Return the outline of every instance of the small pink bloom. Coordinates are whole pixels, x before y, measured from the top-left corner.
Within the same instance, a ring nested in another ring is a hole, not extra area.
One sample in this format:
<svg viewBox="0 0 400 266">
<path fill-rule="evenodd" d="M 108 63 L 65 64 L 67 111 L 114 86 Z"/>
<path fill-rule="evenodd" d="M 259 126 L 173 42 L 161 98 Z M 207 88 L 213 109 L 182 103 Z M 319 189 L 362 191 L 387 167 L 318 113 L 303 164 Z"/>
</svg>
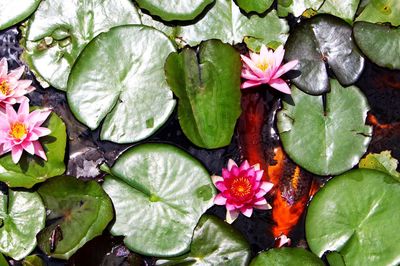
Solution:
<svg viewBox="0 0 400 266">
<path fill-rule="evenodd" d="M 263 45 L 261 48 L 260 54 L 250 52 L 250 57 L 245 56 L 241 55 L 242 60 L 244 64 L 241 75 L 246 81 L 242 83 L 241 88 L 243 89 L 264 84 L 268 84 L 275 89 L 287 94 L 291 94 L 290 88 L 284 80 L 280 78 L 282 75 L 291 70 L 298 64 L 298 61 L 296 60 L 291 61 L 281 66 L 283 60 L 285 51 L 282 45 L 277 48 L 274 52 Z"/>
<path fill-rule="evenodd" d="M 218 205 L 225 205 L 227 210 L 226 217 L 226 222 L 231 223 L 237 218 L 240 213 L 248 217 L 252 216 L 253 208 L 265 210 L 271 209 L 271 206 L 269 205 L 264 197 L 271 189 L 273 185 L 272 183 L 262 181 L 263 172 L 258 164 L 251 166 L 245 161 L 238 167 L 236 163 L 232 160 L 229 160 L 227 169 L 222 169 L 222 176 L 212 176 L 212 180 L 217 189 L 221 192 L 214 198 L 214 203 Z"/>
<path fill-rule="evenodd" d="M 31 86 L 32 81 L 28 80 L 20 80 L 20 79 L 24 72 L 24 66 L 23 66 L 9 72 L 8 74 L 8 64 L 6 59 L 2 58 L 0 61 L 0 109 L 4 109 L 6 104 L 13 105 L 17 103 L 20 103 L 26 99 L 28 99 L 24 95 L 33 91 L 35 88 Z"/>
<path fill-rule="evenodd" d="M 285 246 L 290 246 L 291 244 L 291 239 L 289 238 L 284 234 L 282 234 L 282 235 L 275 239 L 275 246 L 279 248 Z"/>
<path fill-rule="evenodd" d="M 0 112 L 0 155 L 11 151 L 13 162 L 18 163 L 24 150 L 33 155 L 37 155 L 46 161 L 47 158 L 42 146 L 39 141 L 39 138 L 50 134 L 51 132 L 49 129 L 41 126 L 52 112 L 48 109 L 42 110 L 36 110 L 31 113 L 29 111 L 29 105 L 27 99 L 21 102 L 17 113 L 12 106 L 7 104 L 4 113 Z"/>
</svg>

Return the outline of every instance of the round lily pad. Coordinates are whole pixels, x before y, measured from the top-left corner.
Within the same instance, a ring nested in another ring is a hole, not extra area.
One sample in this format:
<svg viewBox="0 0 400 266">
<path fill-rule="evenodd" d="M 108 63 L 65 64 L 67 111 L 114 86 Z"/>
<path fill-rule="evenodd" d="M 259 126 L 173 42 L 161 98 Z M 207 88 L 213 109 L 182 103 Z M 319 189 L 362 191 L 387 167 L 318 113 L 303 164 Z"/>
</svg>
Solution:
<svg viewBox="0 0 400 266">
<path fill-rule="evenodd" d="M 113 217 L 113 210 L 111 201 L 98 183 L 94 181 L 90 181 L 86 183 L 73 177 L 62 176 L 53 179 L 43 184 L 38 191 L 43 200 L 47 210 L 48 220 L 53 220 L 54 222 L 41 231 L 38 235 L 38 239 L 39 247 L 49 256 L 62 259 L 67 259 L 71 256 L 88 241 L 101 234 Z"/>
<path fill-rule="evenodd" d="M 188 251 L 192 237 L 193 231 L 202 214 L 213 205 L 213 199 L 215 195 L 215 191 L 207 171 L 198 161 L 183 151 L 173 146 L 164 144 L 145 144 L 130 149 L 121 155 L 111 170 L 112 175 L 106 177 L 103 187 L 112 200 L 115 209 L 116 219 L 111 229 L 112 235 L 125 235 L 124 242 L 127 247 L 138 253 L 151 256 L 164 257 L 180 255 Z"/>
<path fill-rule="evenodd" d="M 273 0 L 254 0 L 250 1 L 246 0 L 236 0 L 238 6 L 246 12 L 248 13 L 253 12 L 262 13 L 269 9 L 273 3 Z"/>
<path fill-rule="evenodd" d="M 175 51 L 174 45 L 163 33 L 150 27 L 138 25 L 128 25 L 114 28 L 109 31 L 98 36 L 84 50 L 73 68 L 69 79 L 67 95 L 70 107 L 77 119 L 92 129 L 96 129 L 103 122 L 100 136 L 102 140 L 108 140 L 118 143 L 129 143 L 141 140 L 153 134 L 169 117 L 175 106 L 175 101 L 166 81 L 164 71 L 164 64 L 167 57 L 170 53 Z"/>
<path fill-rule="evenodd" d="M 398 232 L 398 222 L 400 218 L 400 195 L 400 183 L 384 173 L 373 170 L 359 169 L 347 173 L 332 179 L 315 195 L 308 209 L 306 220 L 306 235 L 308 243 L 312 251 L 320 257 L 327 251 L 338 251 L 344 260 L 345 265 L 398 265 L 400 261 L 400 236 Z"/>
<path fill-rule="evenodd" d="M 312 253 L 302 248 L 288 248 L 285 247 L 281 248 L 277 248 L 266 251 L 259 254 L 251 261 L 250 266 L 283 266 L 281 265 L 290 266 L 297 266 L 301 265 L 312 266 L 323 266 L 325 265 L 322 260 Z"/>
<path fill-rule="evenodd" d="M 298 17 L 302 15 L 305 11 L 309 9 L 318 10 L 322 4 L 323 4 L 324 0 L 278 0 L 278 7 L 277 5 L 278 14 L 280 17 L 284 17 L 288 16 L 289 13 L 291 13 L 296 17 Z"/>
<path fill-rule="evenodd" d="M 106 31 L 115 26 L 130 24 L 140 24 L 140 19 L 137 10 L 132 2 L 128 0 L 72 0 L 68 1 L 60 0 L 54 0 L 50 1 L 42 1 L 34 16 L 29 20 L 22 44 L 25 48 L 22 57 L 28 64 L 40 80 L 43 80 L 58 89 L 66 91 L 68 77 L 72 67 L 81 52 L 89 42 L 99 34 Z"/>
<path fill-rule="evenodd" d="M 43 182 L 49 178 L 63 174 L 65 171 L 65 165 L 64 160 L 67 136 L 66 135 L 66 128 L 64 122 L 53 112 L 48 119 L 43 125 L 51 130 L 51 134 L 48 135 L 39 139 L 46 153 L 47 161 L 45 161 L 39 157 L 24 152 L 18 164 L 15 164 L 12 160 L 11 153 L 0 157 L 0 181 L 5 183 L 10 187 L 22 187 L 29 188 L 38 183 Z"/>
<path fill-rule="evenodd" d="M 283 103 L 283 108 L 278 114 L 278 130 L 285 150 L 291 159 L 299 165 L 311 172 L 320 175 L 336 175 L 348 170 L 358 163 L 363 154 L 366 152 L 368 145 L 371 140 L 372 127 L 365 125 L 367 113 L 369 108 L 366 98 L 358 88 L 353 86 L 345 88 L 340 85 L 336 80 L 331 80 L 331 92 L 326 95 L 326 101 L 320 96 L 312 96 L 307 94 L 292 86 L 292 95 L 294 104 L 288 103 Z"/>
<path fill-rule="evenodd" d="M 320 13 L 326 13 L 339 17 L 343 19 L 350 24 L 352 24 L 355 15 L 360 2 L 360 0 L 342 0 L 338 1 L 334 0 L 325 0 L 323 4 L 318 11 Z"/>
<path fill-rule="evenodd" d="M 250 247 L 245 238 L 231 226 L 214 216 L 208 215 L 203 215 L 195 229 L 191 246 L 191 251 L 186 255 L 176 258 L 165 260 L 158 260 L 156 265 L 194 265 L 198 266 L 207 265 L 247 265 L 250 259 L 251 253 Z"/>
<path fill-rule="evenodd" d="M 363 10 L 359 16 L 358 15 L 357 21 L 365 21 L 373 23 L 386 23 L 386 22 L 390 23 L 394 26 L 400 26 L 400 2 L 397 0 L 370 0 L 365 6 Z"/>
<path fill-rule="evenodd" d="M 7 256 L 11 257 L 16 260 L 20 260 L 27 256 L 36 246 L 36 234 L 45 226 L 45 209 L 39 195 L 35 192 L 20 191 L 8 190 L 8 195 L 7 195 L 0 191 L 0 252 Z"/>
<path fill-rule="evenodd" d="M 307 20 L 295 29 L 288 39 L 286 46 L 286 52 L 285 57 L 287 61 L 296 60 L 300 60 L 296 67 L 301 73 L 301 75 L 292 80 L 297 87 L 309 94 L 318 95 L 329 91 L 329 80 L 327 66 L 331 69 L 340 83 L 345 86 L 353 84 L 361 76 L 364 66 L 364 59 L 360 53 L 352 38 L 352 29 L 349 24 L 340 19 L 330 15 L 317 15 L 311 19 Z"/>
<path fill-rule="evenodd" d="M 135 0 L 141 8 L 146 10 L 152 15 L 157 16 L 166 21 L 179 20 L 192 20 L 198 16 L 207 6 L 214 2 L 214 0 L 170 0 L 166 1 L 154 0 Z"/>
<path fill-rule="evenodd" d="M 365 22 L 356 22 L 353 29 L 355 41 L 365 55 L 373 62 L 380 66 L 392 69 L 400 69 L 400 27 L 394 28 L 386 25 L 382 25 Z"/>
<path fill-rule="evenodd" d="M 32 14 L 36 9 L 41 1 L 42 0 L 0 0 L 0 31 L 14 25 L 22 21 Z"/>
</svg>

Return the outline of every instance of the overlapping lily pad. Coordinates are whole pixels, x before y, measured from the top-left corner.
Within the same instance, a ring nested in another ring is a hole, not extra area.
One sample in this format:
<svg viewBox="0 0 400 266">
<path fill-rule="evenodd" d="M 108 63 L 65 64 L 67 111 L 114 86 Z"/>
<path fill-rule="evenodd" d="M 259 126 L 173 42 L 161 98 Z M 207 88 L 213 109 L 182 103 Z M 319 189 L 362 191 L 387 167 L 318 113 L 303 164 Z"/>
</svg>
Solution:
<svg viewBox="0 0 400 266">
<path fill-rule="evenodd" d="M 246 12 L 248 13 L 253 12 L 262 13 L 269 9 L 273 3 L 273 0 L 254 0 L 250 1 L 246 0 L 236 0 L 238 6 Z"/>
<path fill-rule="evenodd" d="M 301 75 L 293 80 L 293 83 L 302 90 L 310 94 L 318 95 L 329 91 L 329 81 L 327 64 L 341 84 L 346 86 L 355 83 L 362 73 L 364 66 L 364 59 L 352 39 L 352 30 L 349 24 L 338 18 L 328 15 L 318 15 L 297 27 L 290 36 L 286 45 L 286 52 L 285 57 L 288 61 L 298 59 L 299 63 L 296 68 L 301 71 Z"/>
<path fill-rule="evenodd" d="M 40 4 L 41 0 L 0 0 L 0 31 L 7 28 L 24 20 L 35 11 L 39 4 Z"/>
<path fill-rule="evenodd" d="M 278 0 L 278 15 L 282 17 L 286 17 L 289 13 L 292 13 L 295 17 L 299 17 L 300 16 L 308 9 L 318 10 L 322 4 L 323 4 L 324 0 Z"/>
<path fill-rule="evenodd" d="M 278 114 L 278 127 L 280 136 L 285 150 L 291 159 L 310 172 L 320 175 L 336 175 L 350 169 L 357 164 L 362 156 L 366 151 L 371 138 L 372 131 L 372 127 L 365 125 L 367 113 L 369 108 L 366 98 L 358 88 L 353 86 L 345 88 L 340 85 L 336 80 L 331 80 L 331 92 L 327 94 L 325 104 L 322 96 L 317 97 L 309 95 L 292 86 L 292 95 L 294 104 L 288 103 L 283 103 L 283 108 Z"/>
<path fill-rule="evenodd" d="M 98 36 L 84 50 L 73 68 L 69 79 L 67 95 L 70 107 L 77 119 L 92 129 L 98 128 L 103 120 L 100 138 L 104 140 L 108 140 L 118 143 L 128 143 L 141 140 L 153 134 L 169 117 L 175 106 L 175 101 L 166 81 L 164 71 L 164 64 L 168 55 L 176 50 L 173 44 L 162 32 L 149 27 L 138 25 L 128 25 L 114 28 L 109 31 Z"/>
<path fill-rule="evenodd" d="M 397 170 L 398 164 L 398 160 L 392 157 L 390 151 L 384 151 L 379 154 L 372 153 L 367 155 L 365 158 L 360 161 L 359 166 L 361 168 L 373 169 L 379 171 L 383 172 L 390 175 L 397 180 L 400 181 L 400 174 Z"/>
<path fill-rule="evenodd" d="M 326 13 L 339 17 L 343 19 L 347 22 L 351 24 L 352 24 L 355 15 L 360 2 L 360 0 L 342 0 L 338 1 L 334 0 L 325 0 L 318 12 L 321 13 Z"/>
<path fill-rule="evenodd" d="M 195 265 L 199 266 L 206 265 L 247 265 L 250 259 L 251 252 L 250 247 L 243 236 L 231 226 L 219 219 L 210 215 L 204 215 L 200 220 L 193 234 L 193 239 L 191 245 L 191 251 L 186 255 L 176 258 L 165 260 L 160 260 L 155 264 L 164 266 L 171 265 Z"/>
<path fill-rule="evenodd" d="M 65 166 L 64 159 L 66 144 L 66 128 L 64 122 L 53 112 L 43 126 L 51 129 L 51 134 L 39 139 L 46 153 L 47 162 L 37 156 L 29 155 L 25 151 L 18 164 L 16 164 L 12 161 L 11 154 L 8 154 L 0 158 L 0 181 L 4 182 L 11 187 L 22 187 L 29 188 L 38 183 L 43 182 L 49 178 L 63 174 L 65 171 Z"/>
<path fill-rule="evenodd" d="M 240 86 L 241 80 L 240 76 L 242 65 L 239 54 L 233 47 L 216 40 L 211 40 L 201 44 L 198 50 L 197 55 L 195 50 L 187 48 L 180 53 L 174 53 L 169 56 L 165 65 L 167 81 L 175 94 L 179 99 L 179 106 L 178 111 L 180 124 L 186 136 L 196 145 L 205 148 L 217 148 L 229 145 L 233 134 L 236 122 L 241 113 L 240 98 Z"/>
<path fill-rule="evenodd" d="M 51 1 L 42 1 L 33 18 L 29 20 L 25 35 L 22 44 L 25 48 L 23 58 L 40 79 L 42 79 L 58 89 L 62 90 L 66 90 L 68 77 L 72 66 L 81 52 L 88 43 L 99 34 L 108 30 L 113 27 L 128 24 L 140 24 L 140 19 L 136 9 L 132 2 L 128 0 L 73 0 L 69 1 L 59 0 L 53 0 Z"/>
<path fill-rule="evenodd" d="M 400 27 L 396 28 L 391 27 L 386 25 L 381 25 L 365 22 L 357 22 L 354 26 L 353 33 L 354 31 L 354 37 L 356 42 L 362 51 L 369 59 L 375 63 L 380 66 L 389 68 L 394 69 L 400 69 L 400 58 L 399 54 L 400 48 Z M 399 15 L 400 18 L 400 12 Z"/>
<path fill-rule="evenodd" d="M 297 266 L 301 265 L 314 266 L 324 266 L 325 264 L 316 256 L 312 253 L 302 248 L 288 248 L 285 247 L 281 248 L 271 249 L 265 252 L 262 252 L 253 259 L 250 266 L 283 266 L 281 265 L 290 266 Z"/>
<path fill-rule="evenodd" d="M 112 175 L 106 177 L 103 187 L 113 202 L 116 215 L 116 219 L 111 229 L 112 235 L 125 235 L 124 244 L 135 252 L 146 255 L 164 257 L 180 255 L 188 251 L 194 229 L 201 216 L 213 203 L 215 191 L 207 171 L 198 161 L 183 151 L 173 146 L 165 144 L 144 144 L 131 149 L 121 155 L 111 170 Z"/>
<path fill-rule="evenodd" d="M 398 233 L 398 222 L 400 218 L 400 195 L 400 184 L 390 176 L 374 170 L 358 169 L 334 178 L 315 195 L 308 209 L 306 221 L 306 235 L 309 246 L 314 253 L 321 257 L 326 251 L 338 251 L 343 258 L 345 265 L 398 265 L 400 261 L 400 237 Z"/>
<path fill-rule="evenodd" d="M 361 13 L 358 17 L 356 21 L 365 21 L 373 23 L 386 23 L 386 22 L 390 23 L 394 26 L 400 26 L 400 2 L 397 0 L 370 0 Z"/>
<path fill-rule="evenodd" d="M 41 198 L 36 192 L 32 192 L 8 190 L 8 195 L 7 195 L 0 191 L 0 252 L 16 260 L 21 260 L 31 252 L 36 246 L 36 234 L 45 226 L 45 210 Z"/>
<path fill-rule="evenodd" d="M 52 179 L 41 186 L 38 191 L 43 199 L 45 205 L 48 212 L 48 219 L 55 222 L 41 231 L 38 236 L 39 247 L 49 256 L 62 259 L 67 259 L 88 241 L 101 234 L 113 217 L 113 208 L 110 200 L 99 184 L 94 181 L 84 182 L 72 177 L 63 176 Z"/>
<path fill-rule="evenodd" d="M 160 17 L 165 21 L 182 20 L 191 20 L 197 17 L 206 7 L 214 2 L 214 0 L 170 0 L 166 1 L 152 0 L 136 0 L 136 1 L 140 7 L 148 11 L 152 15 Z"/>
</svg>

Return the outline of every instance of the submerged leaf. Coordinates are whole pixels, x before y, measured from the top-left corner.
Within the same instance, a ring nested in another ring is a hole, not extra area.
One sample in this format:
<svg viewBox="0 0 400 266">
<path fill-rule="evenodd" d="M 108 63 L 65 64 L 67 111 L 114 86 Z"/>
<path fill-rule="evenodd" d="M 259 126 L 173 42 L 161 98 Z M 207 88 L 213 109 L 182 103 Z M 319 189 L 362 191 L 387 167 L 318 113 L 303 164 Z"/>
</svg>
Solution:
<svg viewBox="0 0 400 266">
<path fill-rule="evenodd" d="M 198 53 L 192 49 L 186 48 L 180 53 L 174 53 L 169 56 L 165 66 L 167 81 L 175 94 L 179 99 L 179 107 L 178 109 L 179 121 L 185 135 L 195 144 L 200 147 L 207 148 L 218 148 L 228 145 L 231 141 L 236 122 L 241 113 L 240 100 L 240 74 L 242 65 L 239 54 L 233 47 L 216 40 L 201 43 Z"/>
<path fill-rule="evenodd" d="M 163 257 L 177 256 L 189 251 L 189 247 L 194 229 L 201 216 L 213 203 L 215 192 L 209 175 L 200 162 L 183 151 L 173 146 L 165 144 L 143 144 L 130 149 L 121 155 L 111 170 L 112 175 L 106 177 L 103 188 L 111 198 L 115 209 L 116 219 L 111 229 L 112 235 L 123 235 L 125 245 L 132 250 L 141 254 L 152 256 Z"/>
</svg>

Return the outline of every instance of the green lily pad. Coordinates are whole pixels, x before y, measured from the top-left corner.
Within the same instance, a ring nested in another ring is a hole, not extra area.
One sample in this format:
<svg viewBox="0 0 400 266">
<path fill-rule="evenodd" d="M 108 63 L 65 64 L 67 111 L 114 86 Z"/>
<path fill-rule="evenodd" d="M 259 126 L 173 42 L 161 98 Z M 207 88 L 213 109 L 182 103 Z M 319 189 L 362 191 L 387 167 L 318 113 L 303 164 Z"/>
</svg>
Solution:
<svg viewBox="0 0 400 266">
<path fill-rule="evenodd" d="M 45 226 L 45 210 L 41 198 L 36 192 L 32 192 L 8 190 L 8 195 L 6 195 L 2 192 L 0 192 L 0 221 L 1 225 L 0 230 L 0 252 L 7 256 L 11 257 L 16 260 L 20 260 L 27 256 L 36 246 L 36 234 Z"/>
<path fill-rule="evenodd" d="M 390 176 L 378 171 L 366 169 L 360 169 L 346 173 L 331 180 L 315 195 L 308 209 L 306 220 L 306 237 L 310 248 L 316 255 L 321 256 L 328 251 L 337 251 L 342 255 L 345 265 L 398 265 L 400 261 L 400 236 L 398 232 L 398 222 L 400 218 L 400 195 L 400 184 Z"/>
<path fill-rule="evenodd" d="M 35 11 L 39 4 L 40 4 L 41 0 L 0 0 L 0 30 L 2 30 L 12 26 L 22 21 L 31 15 Z"/>
<path fill-rule="evenodd" d="M 297 266 L 301 265 L 312 266 L 325 266 L 321 259 L 316 256 L 312 253 L 302 248 L 288 248 L 284 247 L 282 248 L 276 248 L 263 252 L 259 254 L 251 261 L 250 266 L 266 266 L 264 265 L 273 266 L 283 266 L 281 265 L 290 266 Z"/>
<path fill-rule="evenodd" d="M 355 41 L 365 55 L 373 62 L 380 66 L 392 69 L 400 69 L 400 58 L 399 54 L 400 48 L 400 27 L 396 28 L 384 25 L 380 25 L 366 22 L 356 22 L 353 29 Z"/>
<path fill-rule="evenodd" d="M 9 265 L 7 261 L 4 256 L 0 253 L 0 266 L 9 266 Z"/>
<path fill-rule="evenodd" d="M 195 19 L 199 15 L 201 14 L 206 7 L 214 2 L 214 0 L 171 0 L 167 1 L 153 0 L 136 0 L 137 3 L 141 8 L 146 10 L 152 15 L 160 17 L 162 20 L 166 21 L 181 20 L 179 21 L 191 20 Z"/>
<path fill-rule="evenodd" d="M 36 255 L 30 255 L 23 260 L 22 265 L 23 266 L 46 266 L 46 264 L 42 258 L 40 256 Z M 1 266 L 1 263 L 0 265 Z"/>
<path fill-rule="evenodd" d="M 360 161 L 359 166 L 360 168 L 364 168 L 377 170 L 385 173 L 390 175 L 396 179 L 396 180 L 400 181 L 400 174 L 397 170 L 398 164 L 398 160 L 392 157 L 390 151 L 384 151 L 379 154 L 373 154 L 375 153 L 368 154 L 365 158 Z"/>
<path fill-rule="evenodd" d="M 239 7 L 231 0 L 217 0 L 212 9 L 199 21 L 194 24 L 177 28 L 176 37 L 184 44 L 188 44 L 191 46 L 195 46 L 206 40 L 214 39 L 218 39 L 225 43 L 236 44 L 245 41 L 251 50 L 258 50 L 261 44 L 267 44 L 271 42 L 276 42 L 285 43 L 288 35 L 289 27 L 286 20 L 278 18 L 275 9 L 266 15 L 261 17 L 257 15 L 246 16 L 240 12 Z M 254 40 L 258 40 L 255 44 Z"/>
<path fill-rule="evenodd" d="M 356 20 L 357 21 L 365 21 L 373 23 L 386 23 L 386 22 L 390 23 L 394 26 L 400 26 L 400 2 L 397 0 L 370 0 Z"/>
<path fill-rule="evenodd" d="M 72 67 L 81 52 L 89 42 L 102 32 L 106 32 L 111 28 L 116 26 L 128 24 L 140 24 L 140 19 L 134 4 L 127 0 L 87 0 L 83 1 L 79 0 L 68 1 L 60 0 L 54 0 L 50 1 L 42 1 L 33 18 L 29 20 L 27 29 L 22 44 L 25 48 L 22 57 L 38 77 L 39 79 L 43 79 L 56 88 L 65 91 L 67 86 L 68 77 Z"/>
<path fill-rule="evenodd" d="M 334 0 L 325 0 L 318 12 L 321 13 L 325 13 L 333 15 L 341 18 L 350 24 L 352 24 L 355 15 L 359 5 L 360 1 L 361 0 L 342 0 L 338 1 Z"/>
<path fill-rule="evenodd" d="M 239 232 L 229 225 L 216 217 L 209 215 L 203 215 L 194 231 L 193 236 L 190 253 L 181 257 L 164 260 L 158 260 L 156 265 L 170 266 L 171 265 L 195 265 L 199 266 L 206 265 L 247 265 L 250 259 L 251 253 L 250 247 L 245 238 Z"/>
<path fill-rule="evenodd" d="M 39 140 L 45 150 L 48 161 L 45 161 L 39 157 L 28 154 L 25 151 L 18 164 L 14 164 L 10 154 L 5 155 L 0 158 L 0 181 L 5 183 L 10 187 L 22 187 L 29 188 L 38 183 L 43 182 L 49 178 L 63 174 L 65 171 L 65 165 L 64 160 L 66 144 L 66 128 L 64 122 L 53 112 L 48 119 L 43 125 L 51 130 L 51 134 L 41 138 Z"/>
<path fill-rule="evenodd" d="M 322 175 L 336 175 L 348 170 L 358 163 L 363 154 L 366 152 L 368 145 L 371 140 L 372 127 L 365 125 L 367 113 L 369 108 L 366 98 L 358 88 L 353 86 L 345 88 L 340 85 L 336 80 L 331 80 L 332 91 L 326 95 L 326 104 L 324 107 L 324 101 L 322 96 L 312 96 L 304 93 L 292 85 L 292 94 L 294 105 L 287 103 L 283 103 L 283 108 L 278 114 L 278 129 L 285 151 L 293 161 L 307 170 L 315 174 Z"/>
<path fill-rule="evenodd" d="M 309 9 L 318 10 L 322 4 L 323 4 L 324 0 L 278 0 L 278 5 L 277 9 L 278 11 L 278 15 L 281 17 L 286 17 L 290 13 L 297 17 L 301 16 L 305 11 Z"/>
<path fill-rule="evenodd" d="M 195 159 L 183 151 L 173 146 L 165 144 L 143 144 L 130 149 L 121 155 L 111 170 L 112 176 L 107 176 L 103 185 L 104 189 L 110 197 L 115 209 L 116 219 L 111 229 L 111 234 L 125 236 L 124 243 L 130 249 L 138 253 L 151 256 L 164 257 L 180 255 L 188 251 L 194 229 L 202 214 L 213 205 L 213 199 L 215 195 L 215 190 L 207 170 Z"/>
<path fill-rule="evenodd" d="M 77 119 L 92 129 L 96 129 L 103 122 L 100 136 L 102 140 L 108 140 L 118 143 L 129 143 L 141 140 L 153 134 L 169 117 L 175 106 L 175 101 L 166 81 L 164 71 L 164 64 L 167 57 L 170 53 L 175 51 L 174 45 L 164 34 L 150 27 L 139 25 L 128 25 L 114 28 L 109 31 L 98 36 L 84 50 L 72 70 L 68 84 L 67 98 L 71 109 Z"/>
<path fill-rule="evenodd" d="M 253 12 L 260 13 L 260 14 L 266 11 L 270 8 L 273 3 L 273 0 L 254 0 L 250 1 L 246 0 L 236 0 L 238 6 L 246 12 L 248 13 Z"/>
<path fill-rule="evenodd" d="M 48 211 L 48 219 L 55 221 L 38 234 L 38 240 L 39 246 L 43 252 L 52 257 L 62 259 L 67 259 L 71 256 L 88 241 L 101 234 L 113 217 L 113 210 L 111 201 L 98 183 L 94 181 L 84 182 L 72 177 L 62 176 L 53 179 L 43 184 L 38 191 L 41 196 Z"/>
<path fill-rule="evenodd" d="M 328 65 L 342 85 L 347 86 L 355 83 L 362 73 L 364 66 L 364 59 L 352 39 L 352 28 L 345 21 L 330 15 L 319 15 L 308 20 L 295 29 L 287 41 L 285 58 L 289 61 L 297 59 L 299 62 L 296 67 L 297 70 L 301 71 L 301 75 L 292 81 L 297 87 L 309 94 L 318 95 L 329 91 L 329 80 L 326 63 Z"/>
<path fill-rule="evenodd" d="M 236 122 L 241 113 L 240 99 L 241 95 L 240 89 L 241 79 L 240 77 L 242 65 L 239 53 L 233 47 L 218 40 L 211 40 L 201 43 L 199 48 L 197 54 L 195 50 L 187 48 L 180 53 L 173 53 L 167 59 L 165 67 L 167 81 L 175 94 L 179 99 L 179 107 L 178 109 L 179 121 L 185 135 L 195 144 L 200 147 L 207 148 L 219 148 L 230 144 L 234 130 Z"/>
</svg>

